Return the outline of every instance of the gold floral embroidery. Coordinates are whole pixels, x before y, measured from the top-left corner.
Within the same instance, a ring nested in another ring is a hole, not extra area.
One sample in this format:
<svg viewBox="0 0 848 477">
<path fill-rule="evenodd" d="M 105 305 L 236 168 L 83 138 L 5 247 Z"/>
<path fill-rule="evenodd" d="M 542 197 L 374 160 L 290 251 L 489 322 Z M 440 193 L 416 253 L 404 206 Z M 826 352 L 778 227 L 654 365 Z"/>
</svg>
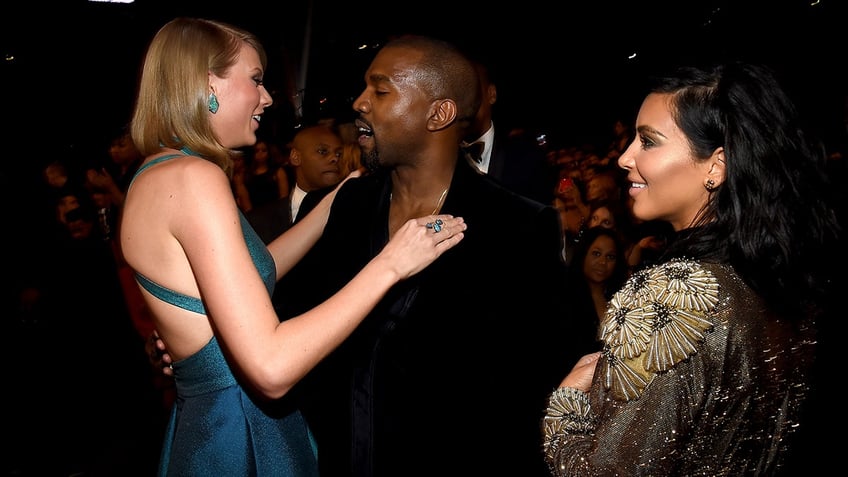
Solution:
<svg viewBox="0 0 848 477">
<path fill-rule="evenodd" d="M 544 436 L 543 449 L 548 459 L 553 461 L 555 451 L 560 446 L 560 441 L 566 434 L 591 432 L 595 425 L 588 396 L 585 392 L 570 388 L 558 388 L 548 397 L 548 404 L 543 422 L 543 430 Z"/>
<path fill-rule="evenodd" d="M 616 399 L 629 400 L 638 398 L 657 373 L 666 371 L 697 353 L 697 346 L 713 328 L 712 315 L 718 302 L 719 287 L 716 278 L 695 261 L 675 260 L 636 273 L 612 299 L 600 328 L 601 338 L 605 344 L 602 365 L 605 386 Z"/>
</svg>

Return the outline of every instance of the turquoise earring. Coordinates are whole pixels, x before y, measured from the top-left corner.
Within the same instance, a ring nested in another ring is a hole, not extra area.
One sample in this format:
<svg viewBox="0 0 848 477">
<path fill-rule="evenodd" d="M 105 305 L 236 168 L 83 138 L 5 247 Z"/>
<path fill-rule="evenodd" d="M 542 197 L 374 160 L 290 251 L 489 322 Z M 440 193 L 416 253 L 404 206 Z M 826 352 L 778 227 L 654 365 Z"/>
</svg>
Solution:
<svg viewBox="0 0 848 477">
<path fill-rule="evenodd" d="M 208 108 L 210 112 L 214 114 L 218 111 L 219 107 L 219 103 L 217 98 L 214 92 L 211 92 L 209 96 L 208 104 Z"/>
</svg>

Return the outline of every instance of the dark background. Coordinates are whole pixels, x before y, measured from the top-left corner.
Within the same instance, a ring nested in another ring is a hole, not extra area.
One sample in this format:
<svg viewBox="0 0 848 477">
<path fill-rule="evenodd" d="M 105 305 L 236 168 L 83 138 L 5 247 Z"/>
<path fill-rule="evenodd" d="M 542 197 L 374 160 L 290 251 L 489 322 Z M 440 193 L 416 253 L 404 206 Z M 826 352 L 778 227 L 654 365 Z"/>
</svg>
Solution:
<svg viewBox="0 0 848 477">
<path fill-rule="evenodd" d="M 258 33 L 269 53 L 266 82 L 276 101 L 268 116 L 285 125 L 296 120 L 293 96 L 301 95 L 304 116 L 351 116 L 351 103 L 363 86 L 362 76 L 376 48 L 393 34 L 421 33 L 444 37 L 493 63 L 500 93 L 496 114 L 502 122 L 531 128 L 568 143 L 607 141 L 615 116 L 632 121 L 642 97 L 642 82 L 650 72 L 676 64 L 740 58 L 767 62 L 782 74 L 817 131 L 830 143 L 842 141 L 846 131 L 846 53 L 844 0 L 669 0 L 565 2 L 526 0 L 515 2 L 450 1 L 412 2 L 331 2 L 326 0 L 274 1 L 245 0 L 220 2 L 165 0 L 140 0 L 128 5 L 70 0 L 48 8 L 32 4 L 7 6 L 0 24 L 3 54 L 2 77 L 4 131 L 11 134 L 2 144 L 19 146 L 25 156 L 62 153 L 83 156 L 104 152 L 110 135 L 129 120 L 139 66 L 148 41 L 161 25 L 177 15 L 204 16 L 228 21 Z"/>
<path fill-rule="evenodd" d="M 351 104 L 363 86 L 363 74 L 376 48 L 393 34 L 421 33 L 444 37 L 492 62 L 498 75 L 497 122 L 531 128 L 565 144 L 608 143 L 613 119 L 622 117 L 632 122 L 643 95 L 643 83 L 648 74 L 681 63 L 704 63 L 716 60 L 744 59 L 766 62 L 780 73 L 813 128 L 831 149 L 845 153 L 848 133 L 848 54 L 846 0 L 652 0 L 563 2 L 530 0 L 512 2 L 474 1 L 365 2 L 224 0 L 215 1 L 139 0 L 130 5 L 92 3 L 81 0 L 60 0 L 44 6 L 29 0 L 4 2 L 0 16 L 0 156 L 0 196 L 8 214 L 4 215 L 5 241 L 13 275 L 19 266 L 31 267 L 31 253 L 40 253 L 38 235 L 46 208 L 40 208 L 41 168 L 55 157 L 88 165 L 105 159 L 109 140 L 129 120 L 139 67 L 146 45 L 162 24 L 179 15 L 201 16 L 228 21 L 259 34 L 270 56 L 266 82 L 276 101 L 266 117 L 286 126 L 296 123 L 292 96 L 301 95 L 305 117 L 352 115 Z M 809 436 L 810 470 L 816 469 L 826 451 L 816 427 Z"/>
</svg>

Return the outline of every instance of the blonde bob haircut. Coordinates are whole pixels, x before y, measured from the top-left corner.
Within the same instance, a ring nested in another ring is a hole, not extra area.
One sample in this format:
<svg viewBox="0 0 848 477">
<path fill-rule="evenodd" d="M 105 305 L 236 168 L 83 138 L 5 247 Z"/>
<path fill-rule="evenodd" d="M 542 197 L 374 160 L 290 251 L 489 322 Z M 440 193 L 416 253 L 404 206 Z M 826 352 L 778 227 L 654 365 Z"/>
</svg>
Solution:
<svg viewBox="0 0 848 477">
<path fill-rule="evenodd" d="M 208 104 L 210 90 L 207 76 L 210 72 L 220 77 L 226 77 L 231 67 L 237 62 L 240 49 L 245 42 L 256 50 L 264 70 L 267 63 L 266 53 L 256 36 L 237 27 L 213 20 L 181 17 L 172 20 L 163 26 L 152 39 L 145 56 L 140 78 L 137 98 L 131 122 L 131 135 L 140 152 L 146 156 L 157 153 L 163 147 L 179 149 L 185 147 L 204 158 L 219 165 L 228 175 L 232 174 L 232 156 L 242 152 L 222 146 L 211 127 Z"/>
</svg>

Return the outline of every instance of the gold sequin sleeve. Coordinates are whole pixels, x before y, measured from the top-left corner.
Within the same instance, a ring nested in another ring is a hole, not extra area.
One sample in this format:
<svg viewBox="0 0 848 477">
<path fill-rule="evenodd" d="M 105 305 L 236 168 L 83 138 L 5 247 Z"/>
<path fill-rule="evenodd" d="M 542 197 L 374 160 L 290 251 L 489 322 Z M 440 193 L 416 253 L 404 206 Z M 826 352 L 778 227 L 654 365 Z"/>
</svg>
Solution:
<svg viewBox="0 0 848 477">
<path fill-rule="evenodd" d="M 797 412 L 809 388 L 808 377 L 815 345 L 814 329 L 809 318 L 791 322 L 771 312 L 728 266 L 676 260 L 636 273 L 611 300 L 599 331 L 604 347 L 588 394 L 571 388 L 559 388 L 550 395 L 542 424 L 545 458 L 553 476 L 666 475 L 773 475 L 782 460 L 788 437 L 797 427 Z"/>
</svg>

